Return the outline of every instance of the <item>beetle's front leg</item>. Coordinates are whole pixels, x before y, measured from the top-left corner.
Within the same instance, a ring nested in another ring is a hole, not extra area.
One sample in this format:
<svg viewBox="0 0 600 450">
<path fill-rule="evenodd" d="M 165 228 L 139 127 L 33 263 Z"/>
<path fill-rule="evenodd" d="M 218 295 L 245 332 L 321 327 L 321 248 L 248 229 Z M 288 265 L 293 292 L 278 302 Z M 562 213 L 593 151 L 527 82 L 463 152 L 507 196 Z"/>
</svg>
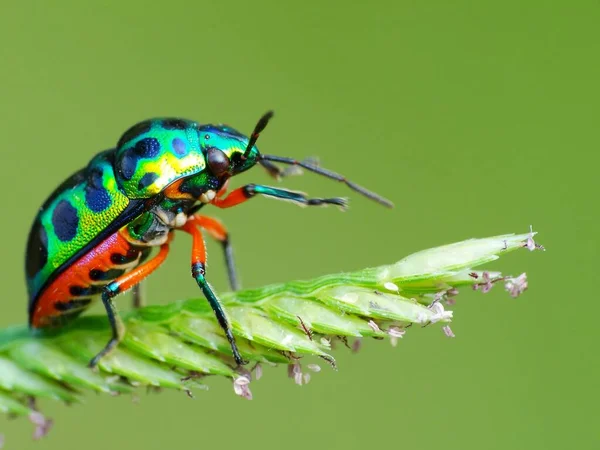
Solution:
<svg viewBox="0 0 600 450">
<path fill-rule="evenodd" d="M 205 245 L 201 230 L 199 228 L 195 220 L 191 220 L 178 229 L 191 235 L 193 240 L 192 253 L 192 268 L 191 266 L 192 275 L 205 296 L 214 312 L 216 317 L 228 340 L 235 360 L 238 365 L 244 365 L 248 363 L 240 355 L 231 327 L 224 311 L 218 299 L 212 290 L 205 277 L 206 269 L 206 252 Z"/>
<path fill-rule="evenodd" d="M 220 208 L 229 208 L 243 203 L 257 195 L 262 195 L 270 197 L 293 202 L 302 206 L 312 206 L 335 205 L 345 208 L 347 207 L 347 200 L 339 197 L 331 198 L 309 198 L 303 193 L 291 191 L 263 185 L 248 184 L 232 191 L 225 198 L 215 198 L 211 203 Z"/>
<path fill-rule="evenodd" d="M 161 247 L 159 252 L 155 257 L 125 274 L 119 277 L 105 286 L 102 292 L 102 301 L 107 313 L 112 332 L 112 337 L 106 345 L 89 363 L 89 367 L 95 367 L 102 358 L 110 353 L 122 339 L 125 331 L 125 327 L 112 300 L 115 296 L 132 288 L 153 272 L 163 263 L 167 256 L 169 251 L 169 244 L 165 243 Z"/>
</svg>

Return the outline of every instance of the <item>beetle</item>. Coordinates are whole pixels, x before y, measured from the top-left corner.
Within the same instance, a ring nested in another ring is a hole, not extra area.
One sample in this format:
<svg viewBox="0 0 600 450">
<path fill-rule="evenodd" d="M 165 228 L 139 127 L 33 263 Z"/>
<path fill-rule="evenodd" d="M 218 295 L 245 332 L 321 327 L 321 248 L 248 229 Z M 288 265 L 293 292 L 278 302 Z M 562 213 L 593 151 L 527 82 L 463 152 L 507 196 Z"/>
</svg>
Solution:
<svg viewBox="0 0 600 450">
<path fill-rule="evenodd" d="M 31 227 L 27 241 L 25 267 L 29 301 L 28 308 L 29 324 L 32 329 L 56 328 L 68 324 L 100 297 L 106 310 L 112 335 L 105 347 L 91 359 L 88 366 L 93 367 L 117 345 L 124 335 L 125 328 L 112 300 L 117 295 L 131 289 L 134 294 L 134 307 L 141 303 L 139 289 L 141 281 L 157 269 L 167 257 L 175 230 L 190 234 L 192 238 L 191 273 L 211 307 L 230 344 L 233 357 L 238 365 L 246 364 L 240 354 L 227 317 L 216 295 L 206 279 L 206 253 L 202 229 L 222 243 L 231 289 L 239 289 L 227 230 L 218 220 L 198 213 L 207 204 L 223 209 L 236 206 L 258 195 L 291 201 L 301 205 L 336 205 L 345 208 L 347 200 L 340 198 L 309 198 L 301 193 L 252 183 L 226 193 L 229 179 L 259 164 L 277 179 L 289 174 L 276 163 L 304 169 L 344 183 L 353 190 L 385 206 L 393 207 L 390 201 L 314 163 L 260 153 L 255 143 L 274 113 L 270 111 L 261 117 L 249 137 L 226 125 L 203 124 L 182 118 L 157 118 L 141 121 L 123 132 L 115 148 L 98 153 L 86 166 L 66 179 L 43 203 Z"/>
</svg>

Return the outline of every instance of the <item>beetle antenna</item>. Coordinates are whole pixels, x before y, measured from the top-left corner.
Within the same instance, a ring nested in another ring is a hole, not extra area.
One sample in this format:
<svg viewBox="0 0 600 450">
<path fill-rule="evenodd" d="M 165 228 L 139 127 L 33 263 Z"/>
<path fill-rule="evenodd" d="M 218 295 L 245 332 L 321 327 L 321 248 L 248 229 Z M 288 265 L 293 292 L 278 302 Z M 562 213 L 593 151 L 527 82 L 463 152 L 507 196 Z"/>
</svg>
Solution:
<svg viewBox="0 0 600 450">
<path fill-rule="evenodd" d="M 297 166 L 334 180 L 344 183 L 351 189 L 361 194 L 370 199 L 390 208 L 394 206 L 392 202 L 385 198 L 347 179 L 343 176 L 327 169 L 322 168 L 308 162 L 298 161 L 292 158 L 261 154 L 259 157 L 262 160 L 292 165 Z"/>
<path fill-rule="evenodd" d="M 259 120 L 256 125 L 252 133 L 243 156 L 243 159 L 247 158 L 250 153 L 252 148 L 255 144 L 258 139 L 260 134 L 266 127 L 271 118 L 273 117 L 274 113 L 273 111 L 269 111 L 263 115 Z"/>
</svg>

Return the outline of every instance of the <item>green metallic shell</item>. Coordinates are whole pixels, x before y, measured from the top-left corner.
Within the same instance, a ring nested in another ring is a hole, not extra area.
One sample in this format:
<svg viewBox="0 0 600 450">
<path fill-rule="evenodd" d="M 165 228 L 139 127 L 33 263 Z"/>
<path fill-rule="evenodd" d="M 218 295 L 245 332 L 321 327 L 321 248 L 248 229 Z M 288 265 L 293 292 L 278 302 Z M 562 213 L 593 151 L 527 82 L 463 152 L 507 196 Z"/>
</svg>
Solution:
<svg viewBox="0 0 600 450">
<path fill-rule="evenodd" d="M 208 147 L 220 148 L 231 160 L 236 152 L 240 156 L 245 149 L 249 139 L 235 130 L 224 126 L 202 125 L 190 120 L 171 118 L 155 118 L 138 123 L 125 132 L 118 143 L 114 166 L 120 186 L 130 199 L 150 198 L 158 194 L 173 182 L 181 178 L 197 174 L 206 169 L 206 151 Z"/>
<path fill-rule="evenodd" d="M 130 198 L 149 198 L 155 196 L 176 179 L 202 171 L 206 166 L 206 159 L 200 148 L 198 136 L 198 124 L 192 121 L 175 119 L 167 120 L 153 119 L 139 123 L 125 132 L 118 144 L 115 159 L 115 166 L 120 185 L 125 193 Z"/>
<path fill-rule="evenodd" d="M 98 154 L 87 167 L 75 173 L 54 191 L 41 208 L 31 228 L 27 247 L 26 262 L 27 284 L 31 301 L 54 273 L 95 238 L 103 233 L 112 222 L 123 213 L 131 202 L 118 187 L 110 159 L 113 150 Z"/>
</svg>

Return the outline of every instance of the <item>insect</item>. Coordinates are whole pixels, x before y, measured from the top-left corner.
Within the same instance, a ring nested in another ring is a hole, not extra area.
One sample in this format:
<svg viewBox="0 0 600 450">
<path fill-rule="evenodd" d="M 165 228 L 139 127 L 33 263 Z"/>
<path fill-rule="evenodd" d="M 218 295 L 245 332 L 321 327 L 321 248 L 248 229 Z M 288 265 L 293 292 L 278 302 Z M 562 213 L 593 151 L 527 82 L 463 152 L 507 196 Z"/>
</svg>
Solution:
<svg viewBox="0 0 600 450">
<path fill-rule="evenodd" d="M 226 193 L 229 178 L 260 164 L 276 179 L 289 174 L 276 163 L 304 169 L 344 183 L 355 191 L 388 207 L 393 207 L 391 202 L 335 173 L 309 162 L 259 153 L 256 141 L 274 114 L 270 111 L 261 117 L 249 138 L 229 126 L 204 124 L 177 118 L 161 118 L 145 120 L 128 129 L 120 138 L 115 148 L 98 153 L 86 167 L 76 172 L 59 186 L 42 205 L 31 227 L 27 243 L 25 268 L 29 298 L 29 324 L 33 329 L 64 326 L 79 315 L 94 301 L 101 298 L 113 333 L 108 343 L 89 363 L 92 368 L 120 342 L 126 329 L 111 299 L 132 288 L 136 305 L 140 304 L 139 283 L 162 264 L 167 257 L 174 230 L 188 233 L 192 238 L 191 273 L 212 308 L 230 344 L 236 364 L 245 364 L 238 349 L 227 317 L 215 293 L 206 280 L 206 256 L 203 230 L 222 243 L 231 287 L 234 291 L 239 288 L 233 262 L 232 252 L 227 230 L 219 221 L 198 212 L 208 204 L 221 208 L 234 207 L 258 195 L 291 201 L 301 205 L 336 205 L 345 208 L 347 200 L 340 198 L 309 198 L 301 193 L 252 183 Z"/>
</svg>

